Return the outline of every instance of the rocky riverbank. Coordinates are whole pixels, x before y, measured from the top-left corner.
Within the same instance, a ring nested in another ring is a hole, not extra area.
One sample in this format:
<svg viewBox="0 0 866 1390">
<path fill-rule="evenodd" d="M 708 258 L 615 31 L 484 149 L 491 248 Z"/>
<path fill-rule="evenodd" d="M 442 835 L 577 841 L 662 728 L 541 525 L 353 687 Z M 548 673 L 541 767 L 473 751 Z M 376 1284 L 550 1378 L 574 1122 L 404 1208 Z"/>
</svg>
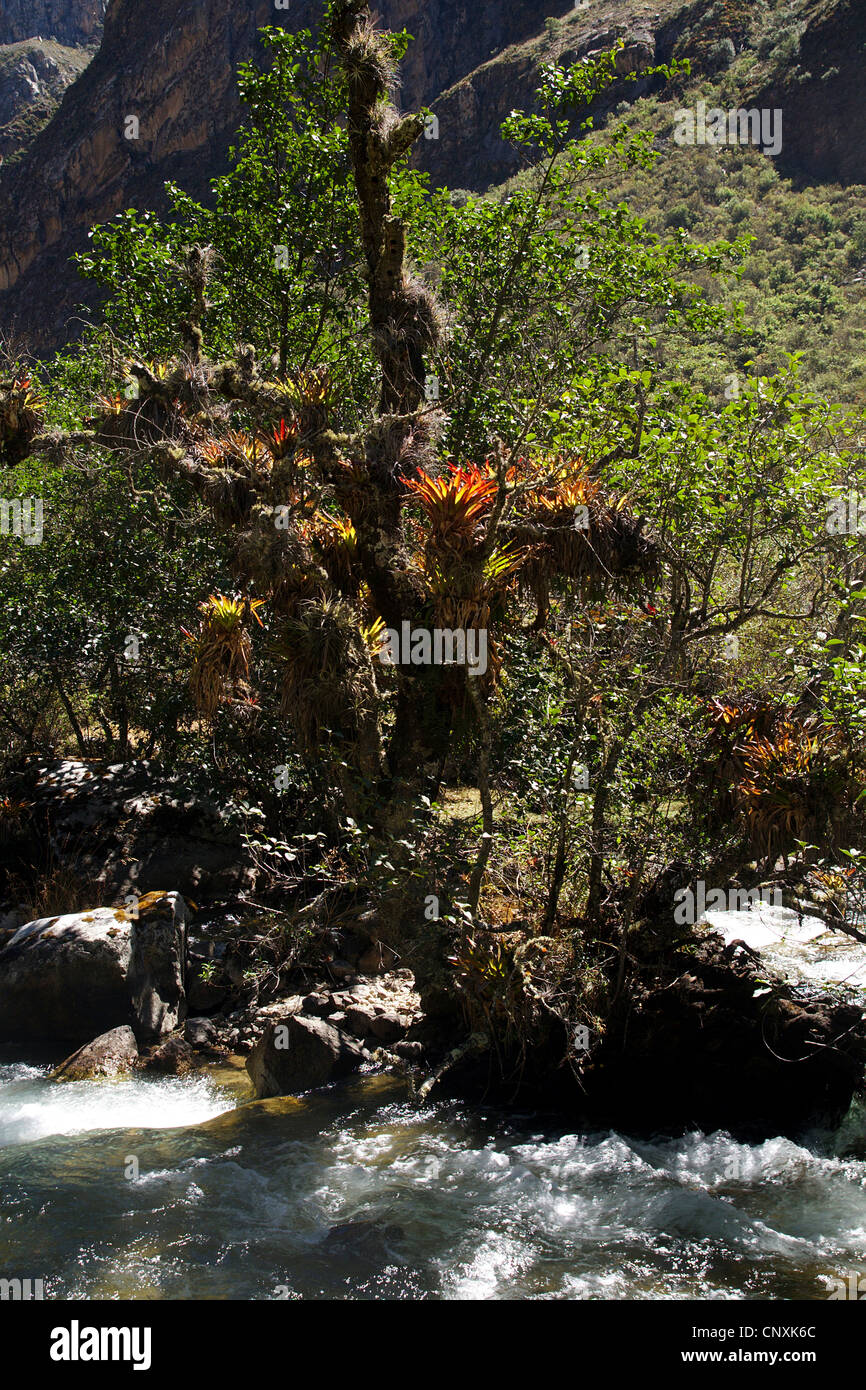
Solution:
<svg viewBox="0 0 866 1390">
<path fill-rule="evenodd" d="M 537 1107 L 583 1121 L 610 1123 L 635 1132 L 674 1132 L 690 1127 L 753 1135 L 799 1132 L 813 1125 L 838 1126 L 863 1080 L 866 1052 L 862 999 L 857 993 L 782 977 L 742 940 L 708 931 L 645 971 L 612 1011 L 605 1034 L 574 1068 L 562 1026 L 553 1026 L 529 1055 L 516 1056 L 480 1037 L 458 1045 L 424 1017 L 410 970 L 382 967 L 390 960 L 366 947 L 351 961 L 335 957 L 313 978 L 308 970 L 291 970 L 262 998 L 261 984 L 225 967 L 229 940 L 247 939 L 248 927 L 228 913 L 211 918 L 209 933 L 189 926 L 190 909 L 178 893 L 142 898 L 138 920 L 108 907 L 26 924 L 0 952 L 0 1041 L 58 1046 L 64 1040 L 82 1044 L 53 1072 L 57 1081 L 116 1078 L 137 1070 L 179 1075 L 242 1053 L 258 1098 L 299 1094 L 337 1082 L 358 1071 L 391 1070 L 407 1074 L 423 1095 L 431 1088 L 476 1100 Z M 202 947 L 208 940 L 222 966 L 208 1012 L 190 1013 L 188 992 L 200 999 Z"/>
<path fill-rule="evenodd" d="M 115 1078 L 138 1069 L 173 1076 L 242 1056 L 258 1097 L 302 1094 L 362 1071 L 389 1070 L 408 1075 L 416 1091 L 536 1109 L 638 1132 L 674 1132 L 691 1127 L 755 1135 L 788 1134 L 841 1121 L 866 1071 L 862 945 L 815 922 L 792 926 L 784 909 L 773 920 L 790 936 L 783 950 L 758 913 L 711 914 L 708 926 L 679 934 L 646 926 L 635 939 L 621 988 L 611 968 L 604 1030 L 577 1029 L 553 1009 L 540 1009 L 528 1030 L 466 1011 L 425 1018 L 412 970 L 377 935 L 377 915 L 349 885 L 316 885 L 290 902 L 259 886 L 240 831 L 220 807 L 174 779 L 159 781 L 145 764 L 112 767 L 67 762 L 27 767 L 18 790 L 28 811 L 1 849 L 8 899 L 0 909 L 0 1042 L 65 1056 L 56 1079 Z M 100 906 L 27 921 L 27 906 L 8 897 L 19 867 L 40 852 L 80 887 L 89 883 Z M 176 891 L 142 891 L 159 881 L 174 883 Z M 583 923 L 579 934 L 591 945 L 591 928 Z"/>
</svg>

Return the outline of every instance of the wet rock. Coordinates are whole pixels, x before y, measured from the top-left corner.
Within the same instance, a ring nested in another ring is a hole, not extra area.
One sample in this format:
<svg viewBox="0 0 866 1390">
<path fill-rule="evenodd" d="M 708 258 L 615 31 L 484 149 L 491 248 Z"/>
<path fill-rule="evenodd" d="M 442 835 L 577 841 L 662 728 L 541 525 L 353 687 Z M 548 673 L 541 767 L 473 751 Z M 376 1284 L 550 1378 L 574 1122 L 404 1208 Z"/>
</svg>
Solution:
<svg viewBox="0 0 866 1390">
<path fill-rule="evenodd" d="M 179 1035 L 175 1034 L 149 1053 L 142 1063 L 143 1069 L 160 1073 L 175 1075 L 185 1074 L 191 1069 L 194 1059 L 193 1049 L 187 1041 Z"/>
<path fill-rule="evenodd" d="M 396 1055 L 406 1060 L 413 1061 L 420 1061 L 425 1056 L 425 1050 L 424 1046 L 420 1041 L 414 1040 L 403 1040 L 397 1042 L 393 1049 Z"/>
<path fill-rule="evenodd" d="M 277 1022 L 271 1023 L 247 1060 L 247 1069 L 255 1086 L 257 1098 L 297 1094 L 325 1085 L 357 1070 L 368 1054 L 356 1041 L 324 1020 L 300 1014 L 292 1014 Z"/>
<path fill-rule="evenodd" d="M 582 1079 L 592 1110 L 616 1125 L 642 1131 L 675 1132 L 686 1127 L 727 1131 L 750 1138 L 798 1134 L 815 1126 L 832 1128 L 840 1123 L 863 1079 L 866 1056 L 866 1024 L 861 1003 L 794 988 L 774 974 L 739 941 L 725 947 L 718 937 L 709 933 L 692 952 L 674 955 L 669 962 L 670 979 L 656 979 L 630 1001 L 627 1023 L 618 1021 Z"/>
<path fill-rule="evenodd" d="M 128 1024 L 141 1042 L 168 1034 L 184 1016 L 186 1007 L 183 983 L 186 924 L 185 904 L 178 893 L 157 893 L 140 899 L 138 919 L 131 919 L 122 908 L 104 908 L 34 921 L 18 930 L 0 953 L 0 1041 L 70 1041 L 78 1043 L 94 1038 L 94 1034 Z"/>
<path fill-rule="evenodd" d="M 218 1031 L 215 1025 L 210 1019 L 202 1017 L 187 1018 L 184 1028 L 184 1038 L 193 1048 L 208 1049 L 215 1047 L 218 1041 Z"/>
<path fill-rule="evenodd" d="M 374 1220 L 344 1222 L 331 1228 L 321 1242 L 319 1248 L 331 1257 L 340 1256 L 377 1264 L 395 1257 L 394 1244 L 406 1239 L 404 1230 L 395 1224 L 384 1224 Z"/>
<path fill-rule="evenodd" d="M 139 1058 L 135 1035 L 130 1027 L 124 1025 L 104 1033 L 79 1049 L 58 1066 L 52 1074 L 51 1079 L 57 1081 L 75 1081 L 115 1077 L 129 1073 Z"/>
<path fill-rule="evenodd" d="M 184 977 L 186 942 L 186 909 L 183 899 L 176 893 L 147 894 L 137 904 L 137 915 L 131 923 L 130 942 L 129 984 L 139 1034 L 146 1039 L 162 1036 L 174 1029 L 187 1013 L 183 981 Z"/>
</svg>

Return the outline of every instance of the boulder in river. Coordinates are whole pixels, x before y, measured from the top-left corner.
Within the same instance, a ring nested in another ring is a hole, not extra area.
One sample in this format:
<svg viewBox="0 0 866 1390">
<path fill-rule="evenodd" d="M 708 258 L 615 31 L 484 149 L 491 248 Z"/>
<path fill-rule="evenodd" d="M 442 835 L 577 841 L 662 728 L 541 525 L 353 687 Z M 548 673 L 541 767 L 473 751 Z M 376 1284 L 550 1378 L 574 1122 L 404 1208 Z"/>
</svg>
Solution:
<svg viewBox="0 0 866 1390">
<path fill-rule="evenodd" d="M 111 1078 L 130 1073 L 138 1059 L 138 1049 L 134 1032 L 128 1025 L 122 1025 L 101 1035 L 79 1049 L 58 1066 L 52 1074 L 52 1079 L 58 1081 L 77 1081 L 101 1078 Z"/>
<path fill-rule="evenodd" d="M 178 893 L 153 893 L 139 900 L 137 918 L 131 919 L 124 909 L 106 907 L 34 921 L 22 927 L 0 953 L 0 1042 L 86 1042 L 98 1034 L 127 1024 L 140 1042 L 154 1040 L 173 1030 L 185 1015 L 184 974 L 186 915 L 185 903 Z"/>
<path fill-rule="evenodd" d="M 194 1050 L 190 1043 L 182 1036 L 175 1034 L 162 1042 L 142 1060 L 142 1069 L 170 1075 L 183 1075 L 191 1070 L 194 1062 Z"/>
<path fill-rule="evenodd" d="M 209 1019 L 205 1017 L 187 1018 L 184 1028 L 184 1038 L 192 1047 L 205 1050 L 216 1047 L 218 1041 L 218 1033 L 215 1024 Z"/>
<path fill-rule="evenodd" d="M 277 1096 L 295 1095 L 324 1085 L 353 1073 L 369 1055 L 358 1042 L 320 1018 L 295 1013 L 271 1023 L 251 1053 L 246 1064 L 259 1099 Z"/>
</svg>

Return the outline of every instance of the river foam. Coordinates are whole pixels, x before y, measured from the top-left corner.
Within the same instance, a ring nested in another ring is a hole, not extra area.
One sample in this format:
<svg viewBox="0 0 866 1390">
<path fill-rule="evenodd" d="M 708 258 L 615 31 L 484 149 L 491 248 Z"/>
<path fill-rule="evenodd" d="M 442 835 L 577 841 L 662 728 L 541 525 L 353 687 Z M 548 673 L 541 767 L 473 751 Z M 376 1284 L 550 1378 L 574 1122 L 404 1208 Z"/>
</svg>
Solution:
<svg viewBox="0 0 866 1390">
<path fill-rule="evenodd" d="M 0 1095 L 0 1121 L 18 1137 L 0 1151 L 0 1267 L 24 1277 L 44 1278 L 47 1298 L 387 1299 L 825 1299 L 835 1281 L 866 1270 L 866 1114 L 855 1106 L 841 1132 L 746 1144 L 722 1132 L 643 1140 L 612 1132 L 581 1132 L 445 1103 L 416 1105 L 393 1078 L 370 1076 L 301 1100 L 251 1102 L 234 1108 L 232 1094 L 197 1077 L 133 1083 L 135 1105 L 111 1084 L 76 1101 L 34 1067 L 9 1077 Z"/>
<path fill-rule="evenodd" d="M 0 1065 L 0 1147 L 25 1143 L 53 1135 L 70 1135 L 125 1128 L 162 1129 L 199 1124 L 231 1108 L 233 1103 L 204 1076 L 189 1078 L 134 1078 L 110 1081 L 48 1083 L 48 1068 L 22 1064 Z"/>
</svg>

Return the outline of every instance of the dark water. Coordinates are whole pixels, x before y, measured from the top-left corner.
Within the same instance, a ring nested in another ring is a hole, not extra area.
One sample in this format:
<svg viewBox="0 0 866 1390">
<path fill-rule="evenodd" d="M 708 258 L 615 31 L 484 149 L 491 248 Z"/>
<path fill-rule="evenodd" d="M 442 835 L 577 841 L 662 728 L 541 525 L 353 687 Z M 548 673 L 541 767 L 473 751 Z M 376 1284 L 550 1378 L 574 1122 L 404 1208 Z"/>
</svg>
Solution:
<svg viewBox="0 0 866 1390">
<path fill-rule="evenodd" d="M 839 1134 L 747 1145 L 720 1134 L 644 1143 L 612 1133 L 567 1133 L 444 1104 L 417 1106 L 394 1080 L 376 1076 L 304 1101 L 237 1102 L 244 1083 L 227 1071 L 185 1078 L 52 1085 L 41 1067 L 0 1065 L 0 1276 L 44 1279 L 45 1298 L 281 1298 L 826 1299 L 836 1279 L 866 1273 L 866 1113 L 855 1107 Z"/>
</svg>

